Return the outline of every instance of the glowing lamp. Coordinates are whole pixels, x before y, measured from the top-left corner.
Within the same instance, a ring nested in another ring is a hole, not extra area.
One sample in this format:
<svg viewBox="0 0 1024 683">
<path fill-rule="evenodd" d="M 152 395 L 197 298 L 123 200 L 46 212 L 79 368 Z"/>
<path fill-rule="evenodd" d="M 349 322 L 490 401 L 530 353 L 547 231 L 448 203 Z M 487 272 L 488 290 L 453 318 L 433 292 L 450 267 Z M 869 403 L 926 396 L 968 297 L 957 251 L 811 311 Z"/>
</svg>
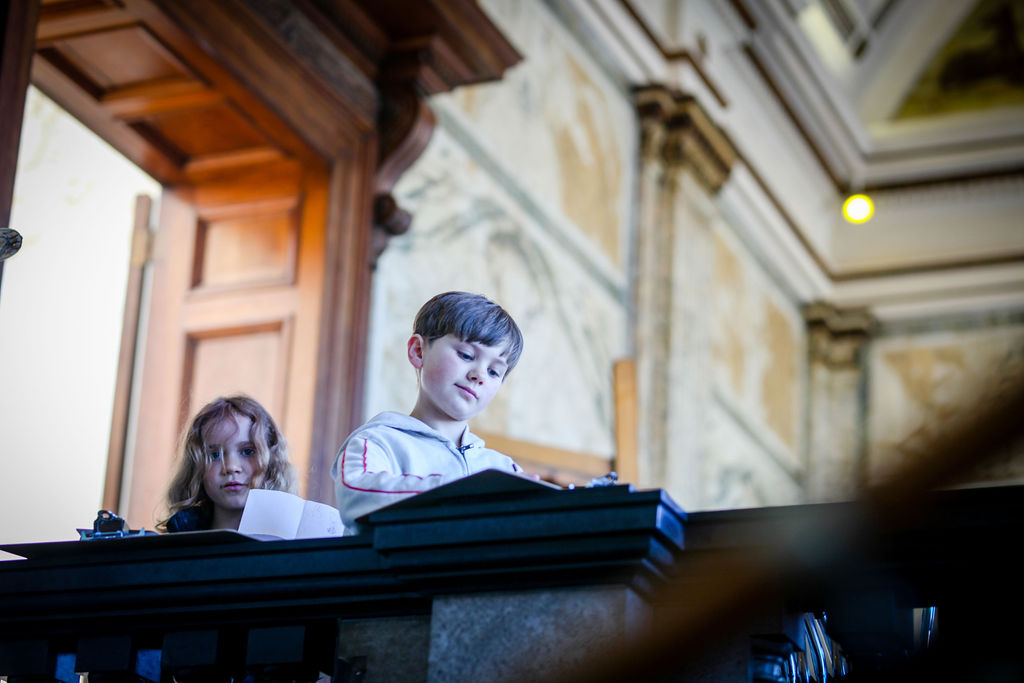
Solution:
<svg viewBox="0 0 1024 683">
<path fill-rule="evenodd" d="M 866 222 L 872 217 L 874 210 L 873 202 L 868 196 L 861 194 L 857 194 L 851 196 L 846 199 L 843 205 L 843 214 L 847 221 L 858 224 Z"/>
</svg>

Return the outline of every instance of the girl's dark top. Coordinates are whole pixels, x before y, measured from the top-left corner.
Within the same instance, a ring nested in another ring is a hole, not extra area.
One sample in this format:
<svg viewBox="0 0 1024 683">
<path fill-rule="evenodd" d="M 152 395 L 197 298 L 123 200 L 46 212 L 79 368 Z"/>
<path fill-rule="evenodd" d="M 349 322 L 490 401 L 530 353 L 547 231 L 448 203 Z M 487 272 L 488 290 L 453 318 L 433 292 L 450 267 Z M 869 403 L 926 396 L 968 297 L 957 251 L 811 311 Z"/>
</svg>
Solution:
<svg viewBox="0 0 1024 683">
<path fill-rule="evenodd" d="M 167 522 L 166 527 L 168 532 L 172 533 L 203 530 L 209 530 L 212 523 L 212 506 L 208 505 L 197 504 L 188 508 L 184 508 L 173 515 Z"/>
</svg>

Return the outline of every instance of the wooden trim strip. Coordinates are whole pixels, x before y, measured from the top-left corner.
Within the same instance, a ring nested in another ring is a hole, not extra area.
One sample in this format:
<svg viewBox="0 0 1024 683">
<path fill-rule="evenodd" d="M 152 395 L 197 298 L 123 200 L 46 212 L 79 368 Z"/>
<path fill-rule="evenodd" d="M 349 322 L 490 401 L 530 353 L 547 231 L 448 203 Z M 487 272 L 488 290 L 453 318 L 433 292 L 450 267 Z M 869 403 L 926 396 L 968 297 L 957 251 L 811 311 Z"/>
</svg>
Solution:
<svg viewBox="0 0 1024 683">
<path fill-rule="evenodd" d="M 542 470 L 538 474 L 550 474 L 555 471 L 562 476 L 556 479 L 566 478 L 566 483 L 587 483 L 589 479 L 607 474 L 613 463 L 607 458 L 593 454 L 574 451 L 522 441 L 494 434 L 476 432 L 484 440 L 486 445 L 509 456 L 528 471 Z"/>
<path fill-rule="evenodd" d="M 614 461 L 614 468 L 618 475 L 620 483 L 639 484 L 638 451 L 638 436 L 636 366 L 632 359 L 622 359 L 615 362 L 613 367 L 614 385 L 615 427 L 616 454 Z"/>
<path fill-rule="evenodd" d="M 176 76 L 109 90 L 103 93 L 98 100 L 112 114 L 123 120 L 137 119 L 159 113 L 207 107 L 224 102 L 227 98 L 220 92 L 209 88 L 199 81 L 191 77 L 180 77 Z"/>
<path fill-rule="evenodd" d="M 134 26 L 138 23 L 120 8 L 114 7 L 98 7 L 72 12 L 54 11 L 54 5 L 46 4 L 41 9 L 36 39 L 38 48 L 53 46 L 56 42 L 82 36 Z"/>
<path fill-rule="evenodd" d="M 237 150 L 221 153 L 198 156 L 189 159 L 184 165 L 184 171 L 187 177 L 197 181 L 201 175 L 236 168 L 270 163 L 285 159 L 283 152 L 275 147 L 267 146 Z"/>
<path fill-rule="evenodd" d="M 117 369 L 105 479 L 102 501 L 103 509 L 118 512 L 120 508 L 127 436 L 132 398 L 132 388 L 136 359 L 140 317 L 142 305 L 143 271 L 148 261 L 151 237 L 150 228 L 150 216 L 152 208 L 152 199 L 145 195 L 137 195 L 135 202 L 135 207 L 130 260 Z"/>
<path fill-rule="evenodd" d="M 690 64 L 693 68 L 695 72 L 712 94 L 723 109 L 728 107 L 728 101 L 714 84 L 700 65 L 699 60 L 695 59 L 691 53 L 687 51 L 681 51 L 680 58 Z"/>
</svg>

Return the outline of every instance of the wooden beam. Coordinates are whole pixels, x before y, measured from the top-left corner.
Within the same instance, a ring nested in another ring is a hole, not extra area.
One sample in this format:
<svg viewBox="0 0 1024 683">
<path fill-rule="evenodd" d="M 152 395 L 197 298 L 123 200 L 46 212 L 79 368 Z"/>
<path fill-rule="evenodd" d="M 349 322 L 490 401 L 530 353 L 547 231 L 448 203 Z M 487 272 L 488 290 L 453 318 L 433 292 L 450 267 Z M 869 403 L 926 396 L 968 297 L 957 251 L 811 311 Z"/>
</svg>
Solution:
<svg viewBox="0 0 1024 683">
<path fill-rule="evenodd" d="M 32 65 L 32 82 L 51 99 L 116 149 L 133 163 L 165 185 L 174 185 L 183 181 L 184 175 L 179 165 L 179 160 L 172 157 L 146 140 L 126 122 L 120 120 L 104 107 L 99 106 L 92 96 L 76 84 L 45 58 L 38 58 Z"/>
<path fill-rule="evenodd" d="M 133 25 L 135 21 L 115 5 L 98 2 L 88 5 L 81 5 L 77 3 L 48 4 L 41 9 L 36 37 L 37 48 L 47 47 L 59 40 L 99 31 L 116 29 Z"/>
<path fill-rule="evenodd" d="M 168 19 L 238 79 L 248 91 L 271 105 L 277 115 L 304 138 L 325 160 L 346 156 L 362 137 L 373 134 L 377 104 L 372 84 L 353 71 L 344 71 L 353 78 L 351 92 L 340 93 L 325 82 L 325 76 L 316 69 L 310 56 L 300 54 L 242 0 L 177 0 L 173 2 L 158 0 L 129 0 L 124 3 L 129 12 L 160 28 L 160 37 L 167 38 L 164 28 Z M 289 12 L 287 6 L 280 11 Z"/>
<path fill-rule="evenodd" d="M 103 93 L 100 98 L 100 103 L 113 115 L 123 120 L 135 120 L 154 114 L 169 111 L 205 107 L 223 102 L 227 99 L 223 93 L 208 87 L 194 78 L 175 77 L 119 88 Z"/>
<path fill-rule="evenodd" d="M 283 160 L 282 152 L 278 148 L 267 146 L 222 153 L 205 155 L 193 158 L 185 163 L 184 170 L 189 179 L 196 182 L 216 173 L 233 170 L 245 166 L 255 166 L 263 164 L 270 164 Z"/>
</svg>

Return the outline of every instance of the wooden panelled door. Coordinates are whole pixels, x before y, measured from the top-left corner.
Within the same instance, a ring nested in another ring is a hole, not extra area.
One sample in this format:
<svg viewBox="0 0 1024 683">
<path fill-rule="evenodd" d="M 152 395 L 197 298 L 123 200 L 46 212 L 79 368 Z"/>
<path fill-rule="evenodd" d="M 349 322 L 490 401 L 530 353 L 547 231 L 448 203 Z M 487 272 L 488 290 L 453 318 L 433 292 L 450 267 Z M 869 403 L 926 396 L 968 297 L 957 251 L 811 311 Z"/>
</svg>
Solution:
<svg viewBox="0 0 1024 683">
<path fill-rule="evenodd" d="M 161 200 L 160 217 L 151 257 L 152 285 L 147 323 L 135 446 L 126 465 L 121 507 L 131 525 L 151 528 L 164 512 L 163 500 L 177 454 L 173 447 L 188 419 L 207 402 L 219 396 L 245 392 L 263 404 L 279 424 L 289 444 L 292 459 L 300 473 L 308 473 L 323 266 L 326 179 L 322 173 L 306 170 L 297 164 L 281 163 L 253 168 L 226 181 L 202 183 L 165 191 Z M 306 477 L 300 476 L 301 493 L 305 493 Z"/>
<path fill-rule="evenodd" d="M 149 298 L 141 322 L 141 374 L 135 378 L 124 461 L 112 456 L 104 500 L 135 527 L 151 528 L 164 512 L 162 505 L 184 422 L 212 397 L 238 392 L 250 393 L 273 414 L 290 444 L 302 494 L 326 502 L 333 498 L 328 470 L 335 448 L 360 418 L 371 274 L 371 225 L 396 235 L 402 223 L 391 209 L 376 217 L 399 174 L 424 148 L 433 124 L 423 97 L 470 83 L 495 80 L 520 57 L 473 1 L 427 0 L 402 13 L 403 2 L 250 2 L 244 0 L 22 0 L 39 14 L 34 46 L 5 37 L 0 89 L 6 92 L 8 52 L 21 67 L 32 59 L 31 82 L 164 186 L 149 266 Z M 34 14 L 12 22 L 13 35 L 36 22 Z M 0 115 L 0 133 L 12 129 Z"/>
<path fill-rule="evenodd" d="M 164 185 L 149 261 L 137 367 L 123 460 L 112 455 L 103 502 L 128 519 L 131 528 L 151 528 L 165 513 L 164 498 L 176 458 L 179 435 L 186 420 L 213 397 L 241 392 L 252 395 L 271 412 L 288 440 L 303 494 L 308 486 L 323 287 L 328 164 L 273 111 L 216 61 L 151 1 L 46 0 L 41 7 L 31 78 L 37 86 Z"/>
</svg>

